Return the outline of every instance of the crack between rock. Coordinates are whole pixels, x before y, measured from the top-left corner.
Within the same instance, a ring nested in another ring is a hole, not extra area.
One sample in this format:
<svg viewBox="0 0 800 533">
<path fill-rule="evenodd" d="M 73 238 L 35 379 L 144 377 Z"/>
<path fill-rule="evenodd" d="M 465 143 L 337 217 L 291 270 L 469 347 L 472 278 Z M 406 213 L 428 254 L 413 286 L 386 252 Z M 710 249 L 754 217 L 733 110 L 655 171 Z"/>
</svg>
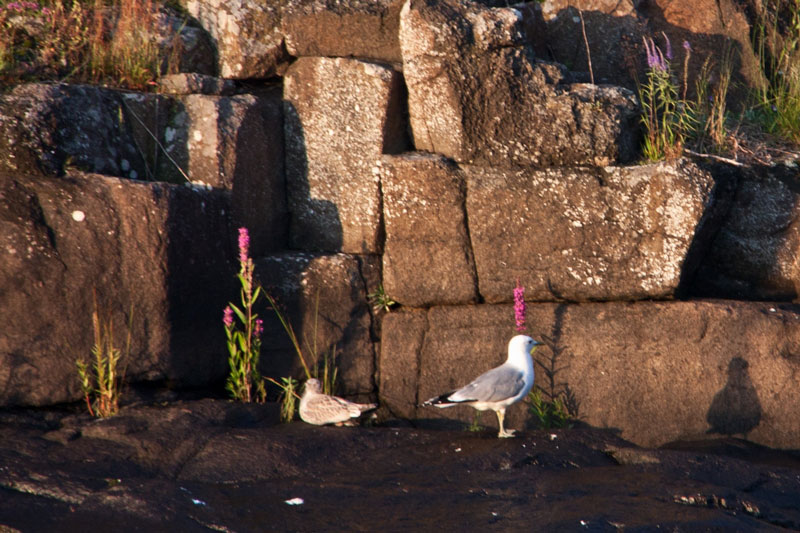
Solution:
<svg viewBox="0 0 800 533">
<path fill-rule="evenodd" d="M 467 197 L 469 193 L 467 178 L 457 165 L 458 173 L 461 178 L 461 187 L 462 197 L 460 206 L 464 222 L 464 226 L 466 242 L 466 260 L 471 267 L 475 298 L 476 303 L 484 303 L 484 299 L 481 294 L 476 262 L 471 232 L 470 223 L 467 206 Z"/>
<path fill-rule="evenodd" d="M 372 350 L 373 370 L 371 377 L 371 385 L 372 391 L 375 391 L 376 396 L 379 396 L 379 381 L 378 377 L 379 367 L 379 354 L 376 348 L 376 340 L 372 334 L 378 332 L 378 316 L 379 311 L 374 311 L 368 301 L 367 307 L 370 323 L 370 333 Z M 364 273 L 364 260 L 362 256 L 356 255 L 356 261 L 359 278 L 365 295 L 369 299 L 369 290 L 366 277 Z M 380 283 L 383 283 L 382 267 L 381 265 L 380 278 Z M 383 217 L 381 208 L 381 219 L 380 224 L 383 225 Z M 377 337 L 380 338 L 380 333 Z"/>
</svg>

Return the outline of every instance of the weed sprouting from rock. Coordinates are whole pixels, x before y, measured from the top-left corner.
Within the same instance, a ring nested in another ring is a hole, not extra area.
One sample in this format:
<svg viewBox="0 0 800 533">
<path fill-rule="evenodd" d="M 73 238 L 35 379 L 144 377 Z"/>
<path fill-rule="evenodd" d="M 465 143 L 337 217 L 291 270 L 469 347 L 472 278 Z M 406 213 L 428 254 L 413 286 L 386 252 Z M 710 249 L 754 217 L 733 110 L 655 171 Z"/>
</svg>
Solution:
<svg viewBox="0 0 800 533">
<path fill-rule="evenodd" d="M 115 347 L 113 329 L 113 322 L 110 316 L 102 318 L 97 302 L 96 294 L 94 294 L 94 309 L 92 315 L 92 320 L 94 335 L 94 343 L 91 350 L 93 359 L 91 363 L 81 359 L 76 360 L 77 371 L 86 405 L 90 415 L 104 418 L 118 414 L 120 393 L 124 371 L 120 369 L 120 363 L 123 353 L 119 348 Z M 130 351 L 132 322 L 129 322 L 125 348 L 125 358 L 129 358 Z M 131 310 L 130 321 L 134 316 Z"/>
<path fill-rule="evenodd" d="M 226 388 L 234 399 L 245 402 L 258 401 L 265 402 L 266 394 L 263 381 L 257 368 L 260 356 L 263 322 L 254 311 L 254 307 L 261 293 L 261 288 L 255 285 L 253 277 L 254 271 L 253 261 L 249 256 L 249 235 L 247 229 L 243 227 L 239 229 L 239 257 L 240 269 L 237 277 L 241 286 L 240 293 L 241 307 L 230 303 L 223 312 L 223 322 L 227 339 L 230 372 L 226 384 Z"/>
<path fill-rule="evenodd" d="M 664 35 L 666 46 L 666 54 L 649 38 L 644 38 L 647 66 L 644 83 L 639 85 L 639 97 L 643 112 L 642 120 L 645 130 L 643 153 L 646 159 L 652 161 L 675 158 L 681 155 L 686 138 L 692 126 L 693 114 L 687 102 L 678 98 L 678 86 L 672 72 L 670 62 L 672 51 L 669 39 Z"/>
<path fill-rule="evenodd" d="M 567 385 L 557 392 L 555 382 L 555 375 L 558 370 L 555 365 L 555 360 L 561 350 L 557 350 L 550 342 L 553 356 L 546 364 L 539 361 L 534 361 L 541 366 L 550 385 L 548 393 L 536 384 L 530 391 L 527 398 L 530 413 L 534 416 L 540 428 L 558 428 L 569 427 L 573 418 L 577 417 L 577 407 L 578 403 L 574 395 Z M 517 332 L 524 332 L 526 328 L 526 317 L 527 307 L 524 300 L 524 286 L 517 280 L 513 293 L 514 301 L 515 327 Z"/>
</svg>

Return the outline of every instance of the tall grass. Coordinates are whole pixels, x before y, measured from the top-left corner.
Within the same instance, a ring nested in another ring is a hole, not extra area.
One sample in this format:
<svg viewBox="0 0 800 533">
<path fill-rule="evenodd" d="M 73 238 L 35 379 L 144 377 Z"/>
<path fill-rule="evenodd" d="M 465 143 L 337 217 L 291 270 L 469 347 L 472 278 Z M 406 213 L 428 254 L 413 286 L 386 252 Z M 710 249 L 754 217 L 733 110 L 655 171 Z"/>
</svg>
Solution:
<svg viewBox="0 0 800 533">
<path fill-rule="evenodd" d="M 763 3 L 754 26 L 753 40 L 763 78 L 755 94 L 757 116 L 767 131 L 776 134 L 793 143 L 800 143 L 800 0 L 767 0 Z"/>
<path fill-rule="evenodd" d="M 0 0 L 0 80 L 10 83 L 37 80 L 53 80 L 103 84 L 145 90 L 164 72 L 174 72 L 181 40 L 175 36 L 169 45 L 158 46 L 160 4 L 153 0 L 44 0 L 40 3 Z"/>
<path fill-rule="evenodd" d="M 697 149 L 717 153 L 723 153 L 728 147 L 727 108 L 727 98 L 733 67 L 733 49 L 729 42 L 723 50 L 718 68 L 709 58 L 704 61 L 695 84 L 696 98 L 692 108 L 696 118 L 696 128 L 692 131 L 693 143 Z M 713 77 L 716 83 L 710 83 Z"/>
</svg>

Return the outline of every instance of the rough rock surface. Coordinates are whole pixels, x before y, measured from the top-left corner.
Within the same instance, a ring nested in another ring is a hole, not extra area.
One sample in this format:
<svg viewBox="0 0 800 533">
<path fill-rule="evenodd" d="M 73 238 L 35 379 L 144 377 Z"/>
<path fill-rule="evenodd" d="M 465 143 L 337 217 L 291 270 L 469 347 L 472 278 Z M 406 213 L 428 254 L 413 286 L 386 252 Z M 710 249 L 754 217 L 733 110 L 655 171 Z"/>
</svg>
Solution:
<svg viewBox="0 0 800 533">
<path fill-rule="evenodd" d="M 339 382 L 343 393 L 368 397 L 375 389 L 376 330 L 366 296 L 376 289 L 379 282 L 379 262 L 375 256 L 353 256 L 337 254 L 284 253 L 267 256 L 256 261 L 256 278 L 277 302 L 281 312 L 291 325 L 300 343 L 307 365 L 323 367 L 322 357 L 335 356 L 339 371 Z M 275 378 L 292 375 L 297 378 L 305 379 L 301 364 L 287 334 L 273 310 L 265 309 L 260 313 L 264 320 L 265 338 L 272 340 L 262 346 L 262 369 L 264 374 Z"/>
<path fill-rule="evenodd" d="M 564 64 L 569 70 L 580 74 L 583 81 L 589 81 L 593 73 L 595 83 L 619 85 L 635 91 L 637 73 L 641 76 L 644 60 L 641 51 L 643 47 L 642 37 L 649 34 L 644 18 L 639 15 L 637 8 L 642 2 L 638 0 L 546 0 L 540 3 L 530 3 L 524 13 L 529 24 L 528 37 L 531 41 L 538 57 Z M 591 74 L 587 56 L 586 43 L 581 36 L 585 30 L 591 61 Z"/>
<path fill-rule="evenodd" d="M 725 194 L 715 194 L 713 178 L 688 161 L 629 167 L 611 167 L 591 169 L 545 170 L 522 169 L 505 171 L 478 167 L 463 167 L 467 185 L 466 207 L 481 296 L 488 302 L 509 302 L 516 280 L 526 287 L 526 297 L 532 300 L 618 300 L 674 297 L 683 277 L 692 275 L 685 270 L 696 267 L 696 259 L 688 257 L 694 246 L 701 251 L 720 222 L 718 215 L 724 206 L 712 207 L 714 202 L 725 203 Z"/>
<path fill-rule="evenodd" d="M 228 96 L 233 93 L 236 84 L 231 80 L 227 80 L 197 73 L 180 73 L 160 77 L 158 81 L 158 91 L 163 94 L 179 95 L 198 94 L 221 95 Z"/>
<path fill-rule="evenodd" d="M 394 300 L 403 305 L 422 307 L 435 304 L 445 305 L 477 301 L 477 278 L 466 222 L 466 186 L 464 178 L 453 163 L 443 157 L 415 153 L 399 156 L 383 156 L 381 177 L 384 208 L 384 222 L 386 234 L 383 257 L 384 289 Z"/>
<path fill-rule="evenodd" d="M 535 350 L 537 385 L 549 393 L 571 392 L 580 420 L 593 426 L 618 430 L 622 437 L 645 446 L 660 445 L 675 440 L 696 440 L 708 435 L 741 436 L 759 444 L 793 449 L 800 438 L 795 418 L 800 405 L 800 396 L 795 385 L 800 366 L 800 309 L 797 305 L 720 301 L 576 304 L 528 304 L 527 332 L 548 345 Z M 435 307 L 427 311 L 392 313 L 384 318 L 379 373 L 380 402 L 392 415 L 413 418 L 445 418 L 471 422 L 475 411 L 467 406 L 442 409 L 416 407 L 426 399 L 461 385 L 505 360 L 506 344 L 514 333 L 514 313 L 511 305 Z M 520 427 L 531 417 L 522 403 L 508 408 L 508 427 Z M 493 417 L 485 416 L 483 422 L 495 425 Z"/>
<path fill-rule="evenodd" d="M 93 294 L 114 325 L 116 347 L 123 348 L 127 323 L 132 327 L 130 355 L 123 356 L 126 380 L 169 380 L 186 384 L 201 384 L 221 378 L 224 368 L 224 336 L 219 334 L 219 322 L 225 297 L 232 293 L 233 272 L 229 264 L 228 225 L 223 213 L 229 210 L 229 198 L 223 193 L 163 184 L 147 184 L 93 175 L 82 175 L 57 178 L 2 174 L 0 178 L 0 320 L 4 329 L 0 341 L 0 405 L 43 405 L 76 400 L 81 396 L 75 361 L 91 357 Z"/>
<path fill-rule="evenodd" d="M 244 94 L 227 97 L 222 96 L 190 95 L 169 101 L 171 108 L 165 115 L 166 122 L 156 129 L 163 137 L 163 149 L 169 157 L 162 155 L 157 159 L 157 176 L 167 181 L 185 182 L 184 174 L 194 182 L 232 191 L 232 218 L 235 225 L 249 227 L 252 254 L 257 255 L 286 248 L 288 237 L 288 212 L 285 196 L 283 121 L 280 92 L 272 90 L 260 95 Z M 153 100 L 149 99 L 145 101 L 152 111 Z M 154 117 L 158 115 L 144 111 L 146 116 Z"/>
<path fill-rule="evenodd" d="M 300 58 L 288 70 L 284 83 L 284 117 L 286 148 L 287 195 L 291 214 L 290 247 L 296 249 L 352 253 L 379 253 L 381 242 L 380 226 L 381 206 L 378 160 L 383 152 L 398 152 L 405 148 L 405 133 L 403 129 L 399 74 L 387 66 L 376 63 L 342 58 Z"/>
<path fill-rule="evenodd" d="M 312 426 L 298 422 L 275 426 L 276 405 L 245 405 L 215 400 L 168 402 L 157 396 L 158 403 L 134 405 L 109 420 L 89 420 L 87 416 L 53 411 L 0 411 L 0 529 L 11 531 L 87 531 L 108 523 L 123 531 L 299 531 L 374 530 L 377 524 L 392 524 L 389 530 L 529 530 L 532 524 L 544 531 L 614 530 L 747 531 L 800 527 L 796 502 L 800 496 L 800 458 L 733 439 L 696 443 L 676 443 L 665 449 L 639 449 L 609 432 L 588 429 L 525 431 L 515 439 L 497 439 L 492 431 L 476 432 L 400 427 L 342 428 Z"/>
<path fill-rule="evenodd" d="M 724 225 L 709 246 L 706 256 L 691 289 L 693 294 L 730 298 L 766 300 L 797 300 L 800 295 L 800 197 L 800 184 L 793 169 L 765 168 L 753 168 L 739 174 L 739 183 L 733 203 Z"/>
<path fill-rule="evenodd" d="M 279 72 L 287 59 L 280 27 L 281 2 L 263 2 L 252 0 L 179 0 L 180 5 L 201 24 L 211 37 L 216 46 L 219 75 L 225 78 L 239 79 L 258 78 L 266 78 Z"/>
<path fill-rule="evenodd" d="M 0 169 L 14 172 L 31 173 L 62 174 L 67 166 L 85 171 L 129 178 L 143 177 L 147 175 L 146 165 L 129 127 L 134 118 L 126 116 L 119 91 L 89 86 L 71 85 L 23 84 L 0 96 Z"/>
<path fill-rule="evenodd" d="M 411 0 L 403 6 L 400 23 L 400 43 L 403 60 L 403 71 L 408 89 L 409 114 L 416 149 L 440 153 L 461 162 L 504 167 L 516 165 L 556 166 L 577 165 L 605 165 L 632 160 L 638 152 L 638 118 L 636 101 L 631 92 L 618 87 L 571 84 L 566 71 L 560 66 L 536 61 L 531 48 L 525 44 L 524 19 L 517 9 L 488 9 L 473 5 L 425 0 Z"/>
<path fill-rule="evenodd" d="M 401 59 L 398 37 L 399 13 L 405 0 L 361 0 L 342 2 L 335 0 L 291 0 L 283 10 L 281 21 L 281 29 L 285 37 L 287 52 L 294 57 L 312 56 L 343 57 L 353 57 L 395 63 L 399 63 Z"/>
</svg>

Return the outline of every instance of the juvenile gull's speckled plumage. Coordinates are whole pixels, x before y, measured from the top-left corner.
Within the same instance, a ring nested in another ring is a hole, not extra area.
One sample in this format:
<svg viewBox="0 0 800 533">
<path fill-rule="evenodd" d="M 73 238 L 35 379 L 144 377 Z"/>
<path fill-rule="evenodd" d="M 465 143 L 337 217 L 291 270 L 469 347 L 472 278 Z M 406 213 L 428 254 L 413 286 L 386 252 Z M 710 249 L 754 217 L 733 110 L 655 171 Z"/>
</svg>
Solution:
<svg viewBox="0 0 800 533">
<path fill-rule="evenodd" d="M 499 425 L 499 437 L 512 437 L 515 430 L 505 430 L 504 425 L 505 408 L 526 396 L 534 383 L 534 371 L 531 351 L 541 343 L 526 335 L 517 335 L 510 340 L 508 347 L 508 356 L 505 363 L 482 374 L 464 387 L 427 400 L 422 405 L 443 408 L 462 404 L 471 406 L 478 410 L 493 410 L 497 414 Z"/>
<path fill-rule="evenodd" d="M 361 404 L 348 401 L 339 397 L 323 394 L 320 381 L 312 378 L 306 382 L 303 395 L 300 401 L 299 410 L 300 418 L 307 423 L 316 425 L 335 424 L 340 424 L 360 416 L 364 412 L 376 408 L 378 404 Z"/>
</svg>

